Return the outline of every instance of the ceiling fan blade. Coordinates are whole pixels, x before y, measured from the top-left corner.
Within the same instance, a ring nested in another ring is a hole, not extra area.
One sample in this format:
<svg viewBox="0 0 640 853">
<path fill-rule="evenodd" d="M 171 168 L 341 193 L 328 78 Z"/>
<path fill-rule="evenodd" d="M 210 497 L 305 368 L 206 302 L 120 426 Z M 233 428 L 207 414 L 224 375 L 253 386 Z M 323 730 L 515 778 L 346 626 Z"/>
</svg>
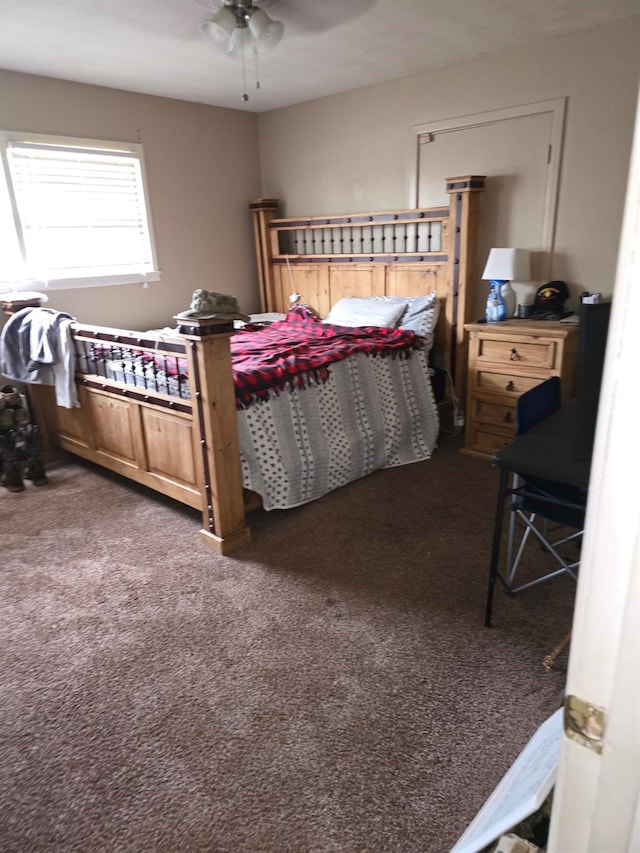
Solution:
<svg viewBox="0 0 640 853">
<path fill-rule="evenodd" d="M 350 21 L 368 12 L 380 0 L 308 0 L 253 0 L 254 7 L 263 11 L 275 22 L 282 22 L 285 31 L 291 34 L 316 34 L 325 32 Z M 197 4 L 204 7 L 215 15 L 228 4 L 225 0 L 194 0 Z M 209 39 L 213 35 L 205 29 L 205 34 Z"/>
<path fill-rule="evenodd" d="M 287 29 L 301 33 L 320 33 L 331 29 L 356 18 L 370 10 L 379 0 L 351 0 L 347 3 L 343 0 L 291 0 L 254 0 L 254 4 L 267 11 L 270 16 L 282 21 Z"/>
</svg>

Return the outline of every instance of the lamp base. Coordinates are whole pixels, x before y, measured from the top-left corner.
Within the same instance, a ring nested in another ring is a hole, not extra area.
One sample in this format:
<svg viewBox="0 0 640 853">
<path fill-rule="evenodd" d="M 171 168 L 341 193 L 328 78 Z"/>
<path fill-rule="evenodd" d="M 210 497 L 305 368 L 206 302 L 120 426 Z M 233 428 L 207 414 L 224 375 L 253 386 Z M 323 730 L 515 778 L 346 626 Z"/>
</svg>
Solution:
<svg viewBox="0 0 640 853">
<path fill-rule="evenodd" d="M 515 316 L 516 310 L 516 295 L 509 281 L 500 281 L 500 292 L 505 304 L 505 311 L 507 320 Z"/>
</svg>

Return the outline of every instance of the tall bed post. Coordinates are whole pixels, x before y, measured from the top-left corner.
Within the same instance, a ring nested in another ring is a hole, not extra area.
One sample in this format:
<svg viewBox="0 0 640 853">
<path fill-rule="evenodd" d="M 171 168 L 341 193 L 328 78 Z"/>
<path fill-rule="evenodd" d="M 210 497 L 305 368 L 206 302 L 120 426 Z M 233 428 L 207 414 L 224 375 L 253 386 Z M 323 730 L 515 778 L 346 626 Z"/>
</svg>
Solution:
<svg viewBox="0 0 640 853">
<path fill-rule="evenodd" d="M 236 408 L 229 341 L 233 331 L 233 322 L 226 320 L 176 318 L 179 331 L 186 340 L 189 375 L 192 389 L 194 423 L 200 446 L 196 451 L 200 456 L 202 464 L 202 503 L 203 525 L 200 535 L 205 543 L 222 554 L 229 553 L 250 539 L 250 532 L 245 523 L 245 518 Z"/>
<path fill-rule="evenodd" d="M 274 252 L 269 231 L 269 222 L 278 215 L 279 203 L 277 199 L 260 199 L 249 202 L 252 215 L 257 262 L 261 308 L 262 312 L 273 312 L 278 309 L 273 303 L 274 286 L 273 281 L 272 261 Z"/>
<path fill-rule="evenodd" d="M 462 409 L 466 400 L 466 374 L 468 339 L 463 325 L 477 318 L 475 286 L 478 279 L 477 262 L 477 239 L 481 193 L 485 187 L 485 176 L 470 175 L 446 178 L 446 188 L 450 198 L 449 233 L 449 248 L 450 288 L 447 303 L 447 316 L 450 324 L 451 344 L 451 373 L 453 377 L 456 397 Z"/>
</svg>

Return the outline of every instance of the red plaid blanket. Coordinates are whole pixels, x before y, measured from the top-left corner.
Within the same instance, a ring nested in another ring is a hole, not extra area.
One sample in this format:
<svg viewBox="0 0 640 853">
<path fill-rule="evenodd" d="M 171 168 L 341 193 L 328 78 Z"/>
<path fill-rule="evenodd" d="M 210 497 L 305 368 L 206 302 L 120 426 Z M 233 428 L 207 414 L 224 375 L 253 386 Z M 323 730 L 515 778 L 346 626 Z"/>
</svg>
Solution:
<svg viewBox="0 0 640 853">
<path fill-rule="evenodd" d="M 422 341 L 414 332 L 376 327 L 346 327 L 322 323 L 305 306 L 293 306 L 285 320 L 273 323 L 263 328 L 248 326 L 236 332 L 231 339 L 231 348 L 237 406 L 244 408 L 257 400 L 267 400 L 270 394 L 288 387 L 306 387 L 310 380 L 315 383 L 327 382 L 329 374 L 328 366 L 357 352 L 378 356 L 410 357 L 412 350 L 422 347 Z"/>
</svg>

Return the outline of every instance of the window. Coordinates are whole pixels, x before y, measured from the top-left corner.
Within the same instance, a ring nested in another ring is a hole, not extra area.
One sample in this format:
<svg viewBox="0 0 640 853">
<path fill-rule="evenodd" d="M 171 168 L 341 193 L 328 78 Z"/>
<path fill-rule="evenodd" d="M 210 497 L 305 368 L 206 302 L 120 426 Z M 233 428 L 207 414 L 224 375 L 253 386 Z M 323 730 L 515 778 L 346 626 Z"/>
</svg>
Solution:
<svg viewBox="0 0 640 853">
<path fill-rule="evenodd" d="M 143 152 L 140 145 L 49 137 L 0 132 L 0 153 L 3 167 L 0 174 L 0 290 L 44 284 L 53 289 L 142 282 L 159 279 L 147 197 L 145 191 Z"/>
</svg>

